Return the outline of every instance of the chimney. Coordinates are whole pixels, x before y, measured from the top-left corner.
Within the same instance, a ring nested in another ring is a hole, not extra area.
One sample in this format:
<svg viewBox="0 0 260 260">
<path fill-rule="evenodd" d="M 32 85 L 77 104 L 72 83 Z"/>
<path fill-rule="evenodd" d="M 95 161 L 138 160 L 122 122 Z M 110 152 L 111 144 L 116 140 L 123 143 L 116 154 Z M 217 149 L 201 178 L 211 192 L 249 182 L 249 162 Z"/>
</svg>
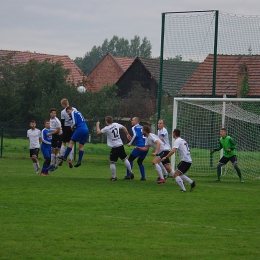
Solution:
<svg viewBox="0 0 260 260">
<path fill-rule="evenodd" d="M 248 68 L 246 64 L 244 63 L 242 64 L 240 64 L 238 69 L 237 86 L 237 98 L 241 98 L 242 96 L 241 89 L 247 87 L 248 89 Z"/>
</svg>

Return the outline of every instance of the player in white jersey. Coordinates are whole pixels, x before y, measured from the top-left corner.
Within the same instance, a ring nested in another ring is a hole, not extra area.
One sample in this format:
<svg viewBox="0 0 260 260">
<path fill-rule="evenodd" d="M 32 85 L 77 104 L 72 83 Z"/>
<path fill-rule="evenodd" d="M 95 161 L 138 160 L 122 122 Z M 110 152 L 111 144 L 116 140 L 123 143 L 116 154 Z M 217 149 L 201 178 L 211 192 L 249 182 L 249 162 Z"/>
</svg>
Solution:
<svg viewBox="0 0 260 260">
<path fill-rule="evenodd" d="M 170 152 L 171 149 L 171 146 L 169 140 L 168 132 L 166 128 L 165 127 L 165 121 L 163 119 L 159 119 L 161 120 L 158 120 L 158 136 L 162 142 L 166 145 Z M 168 164 L 164 164 L 166 163 L 161 162 L 160 165 L 161 166 L 164 173 L 164 179 L 166 179 L 170 176 L 169 175 L 173 177 L 174 172 L 172 168 L 170 167 L 170 163 Z"/>
<path fill-rule="evenodd" d="M 162 158 L 162 161 L 166 160 L 178 150 L 178 151 L 180 158 L 180 162 L 177 167 L 177 168 L 174 173 L 174 177 L 177 183 L 181 188 L 181 191 L 186 192 L 185 185 L 184 187 L 183 181 L 190 183 L 191 185 L 190 191 L 191 191 L 195 188 L 196 184 L 196 182 L 192 180 L 184 174 L 189 170 L 189 169 L 192 163 L 191 155 L 190 154 L 190 150 L 186 141 L 180 137 L 180 130 L 178 129 L 174 129 L 173 133 L 173 137 L 175 140 L 174 145 L 171 151 L 166 156 Z"/>
<path fill-rule="evenodd" d="M 66 108 L 69 106 L 69 102 L 67 98 L 66 100 L 65 98 L 61 100 L 61 104 L 64 109 L 61 112 L 61 117 L 62 133 L 62 143 L 60 151 L 60 156 L 64 156 L 66 149 L 66 143 L 69 143 L 71 139 L 73 132 L 71 127 L 73 123 L 72 121 L 72 117 L 66 112 Z M 73 146 L 69 156 L 69 167 L 71 168 L 73 167 L 72 163 L 74 154 L 74 146 Z M 61 166 L 63 162 L 61 159 L 58 165 Z M 73 110 L 77 110 L 77 109 L 73 107 L 72 106 Z"/>
<path fill-rule="evenodd" d="M 34 168 L 36 173 L 39 173 L 40 171 L 40 167 L 38 157 L 40 146 L 41 140 L 41 132 L 40 130 L 36 128 L 36 122 L 35 120 L 31 120 L 30 124 L 30 128 L 31 129 L 27 130 L 27 136 L 29 140 L 30 146 L 29 145 L 30 153 L 30 158 L 32 159 L 33 165 Z"/>
<path fill-rule="evenodd" d="M 131 166 L 127 158 L 127 155 L 124 148 L 122 140 L 120 136 L 120 129 L 122 129 L 125 133 L 129 141 L 131 138 L 126 128 L 122 125 L 117 123 L 113 123 L 113 118 L 110 116 L 106 116 L 105 121 L 107 126 L 106 126 L 100 130 L 100 122 L 96 122 L 96 130 L 98 135 L 103 134 L 103 133 L 107 135 L 107 144 L 110 148 L 111 146 L 110 157 L 110 169 L 112 176 L 110 179 L 111 181 L 115 181 L 117 180 L 116 173 L 116 168 L 115 164 L 119 158 L 123 161 L 125 165 L 131 174 L 131 179 L 135 178 L 132 172 Z"/>
<path fill-rule="evenodd" d="M 57 113 L 57 111 L 55 108 L 51 108 L 50 111 L 50 128 L 52 131 L 46 135 L 48 136 L 52 135 L 52 144 L 51 165 L 49 170 L 53 172 L 56 168 L 57 170 L 58 157 L 59 151 L 61 147 L 62 139 L 62 129 L 60 120 L 56 117 Z"/>
<path fill-rule="evenodd" d="M 154 151 L 152 155 L 155 156 L 155 157 L 152 162 L 156 171 L 158 174 L 159 178 L 157 181 L 158 184 L 165 183 L 165 180 L 162 173 L 162 169 L 160 165 L 161 159 L 162 158 L 164 157 L 169 153 L 170 149 L 165 143 L 160 140 L 158 136 L 152 133 L 150 128 L 148 125 L 144 125 L 142 131 L 146 138 L 145 147 L 140 147 L 136 146 L 135 149 L 145 151 L 149 149 L 149 147 L 153 147 Z M 163 162 L 165 166 L 166 167 L 170 169 L 171 169 L 169 158 Z"/>
</svg>

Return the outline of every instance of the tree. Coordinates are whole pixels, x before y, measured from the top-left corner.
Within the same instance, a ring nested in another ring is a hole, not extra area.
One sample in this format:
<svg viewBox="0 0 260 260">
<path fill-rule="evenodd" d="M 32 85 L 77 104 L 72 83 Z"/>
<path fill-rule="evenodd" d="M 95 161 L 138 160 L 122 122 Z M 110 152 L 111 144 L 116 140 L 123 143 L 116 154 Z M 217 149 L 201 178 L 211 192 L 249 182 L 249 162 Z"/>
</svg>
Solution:
<svg viewBox="0 0 260 260">
<path fill-rule="evenodd" d="M 39 62 L 35 60 L 31 60 L 25 64 L 12 64 L 10 56 L 0 60 L 0 108 L 2 112 L 0 115 L 0 122 L 12 123 L 12 125 L 18 126 L 22 123 L 28 124 L 32 119 L 36 120 L 39 128 L 43 127 L 43 121 L 49 118 L 49 109 L 55 107 L 58 111 L 57 116 L 58 118 L 62 109 L 59 101 L 63 98 L 68 98 L 71 105 L 81 111 L 90 124 L 91 129 L 93 129 L 93 122 L 104 119 L 106 115 L 118 116 L 120 111 L 118 109 L 120 100 L 117 96 L 117 85 L 104 87 L 100 92 L 94 92 L 88 91 L 83 94 L 78 93 L 75 86 L 66 81 L 69 73 L 69 70 L 63 68 L 63 65 L 60 61 L 55 63 L 48 58 L 43 62 Z"/>
<path fill-rule="evenodd" d="M 130 45 L 128 40 L 123 38 L 119 38 L 118 36 L 113 36 L 111 40 L 105 39 L 102 45 L 97 47 L 98 46 L 93 46 L 90 52 L 87 52 L 83 58 L 77 56 L 74 61 L 81 70 L 87 75 L 89 74 L 98 63 L 108 52 L 114 56 L 129 57 L 133 57 L 140 56 L 146 58 L 151 58 L 151 52 L 152 46 L 149 40 L 145 37 L 141 41 L 139 36 L 135 36 L 134 39 L 130 40 Z"/>
</svg>

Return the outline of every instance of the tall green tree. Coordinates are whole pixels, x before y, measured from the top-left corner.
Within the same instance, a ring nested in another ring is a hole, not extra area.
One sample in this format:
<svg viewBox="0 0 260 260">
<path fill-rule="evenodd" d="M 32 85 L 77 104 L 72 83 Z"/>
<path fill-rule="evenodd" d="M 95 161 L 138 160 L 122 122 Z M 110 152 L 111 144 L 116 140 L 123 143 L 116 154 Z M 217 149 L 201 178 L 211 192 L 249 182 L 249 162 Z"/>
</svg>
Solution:
<svg viewBox="0 0 260 260">
<path fill-rule="evenodd" d="M 141 40 L 139 36 L 135 35 L 134 38 L 130 40 L 130 44 L 127 39 L 123 38 L 119 38 L 118 36 L 113 36 L 111 40 L 105 39 L 101 46 L 93 46 L 90 52 L 87 52 L 83 58 L 77 56 L 74 61 L 87 76 L 92 70 L 105 55 L 109 52 L 112 56 L 130 57 L 134 57 L 138 56 L 146 58 L 151 58 L 152 45 L 149 40 L 145 37 Z"/>
</svg>

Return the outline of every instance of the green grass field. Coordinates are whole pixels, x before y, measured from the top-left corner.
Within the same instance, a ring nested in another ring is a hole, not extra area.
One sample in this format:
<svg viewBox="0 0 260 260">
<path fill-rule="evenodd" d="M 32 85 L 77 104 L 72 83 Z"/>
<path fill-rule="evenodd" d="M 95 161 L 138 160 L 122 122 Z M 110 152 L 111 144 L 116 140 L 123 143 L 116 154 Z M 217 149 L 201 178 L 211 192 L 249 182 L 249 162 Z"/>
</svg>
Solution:
<svg viewBox="0 0 260 260">
<path fill-rule="evenodd" d="M 135 179 L 131 181 L 124 181 L 125 169 L 123 162 L 117 162 L 117 182 L 109 182 L 110 174 L 108 162 L 109 148 L 102 144 L 86 144 L 85 154 L 82 167 L 70 169 L 66 163 L 48 176 L 42 176 L 35 174 L 32 164 L 28 156 L 28 140 L 5 140 L 4 157 L 0 159 L 0 259 L 116 259 L 207 259 L 211 260 L 218 259 L 247 259 L 260 259 L 259 245 L 260 239 L 260 180 L 247 180 L 244 184 L 233 178 L 223 178 L 222 183 L 214 183 L 215 176 L 196 176 L 191 170 L 188 175 L 198 183 L 193 192 L 181 193 L 177 185 L 172 178 L 167 179 L 166 184 L 157 185 L 156 180 L 156 173 L 151 164 L 152 156 L 148 156 L 144 162 L 147 172 L 147 182 L 140 182 L 140 175 L 135 161 L 134 167 Z M 126 147 L 127 153 L 132 149 Z M 43 161 L 42 156 L 40 160 L 41 166 Z"/>
</svg>

